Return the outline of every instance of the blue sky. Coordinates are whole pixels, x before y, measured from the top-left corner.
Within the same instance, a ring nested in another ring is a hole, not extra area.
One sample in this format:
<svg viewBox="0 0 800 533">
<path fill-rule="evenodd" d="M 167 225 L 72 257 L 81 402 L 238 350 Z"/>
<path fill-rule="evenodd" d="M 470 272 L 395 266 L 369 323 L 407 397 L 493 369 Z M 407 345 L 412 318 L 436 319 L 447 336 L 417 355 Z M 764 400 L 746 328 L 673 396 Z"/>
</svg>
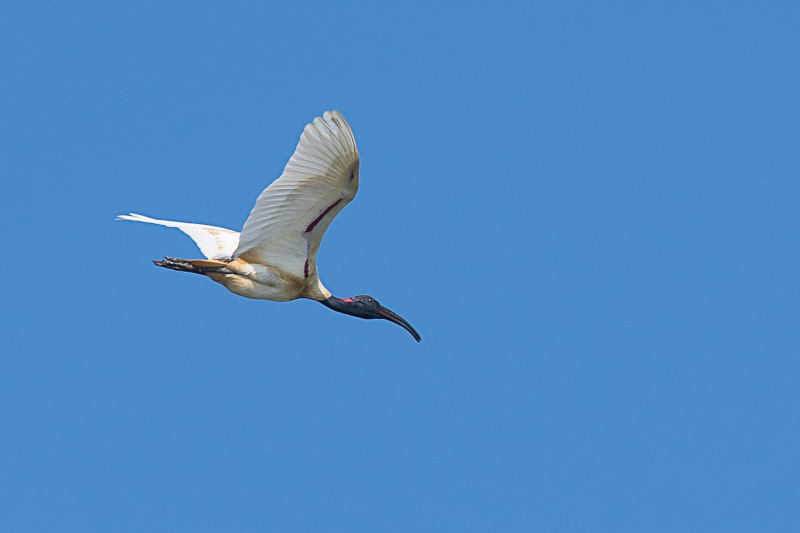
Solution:
<svg viewBox="0 0 800 533">
<path fill-rule="evenodd" d="M 390 6 L 373 3 L 17 3 L 0 16 L 0 168 L 5 257 L 0 384 L 0 531 L 797 531 L 800 526 L 800 377 L 798 207 L 800 196 L 800 9 L 795 2 L 693 2 L 401 3 Z M 281 173 L 306 122 L 332 107 L 341 110 L 353 128 L 362 157 L 360 194 L 333 222 L 317 258 L 322 280 L 339 297 L 369 293 L 410 321 L 424 337 L 420 345 L 396 325 L 341 316 L 310 300 L 277 304 L 238 298 L 208 280 L 152 267 L 151 258 L 201 256 L 191 241 L 177 230 L 114 221 L 115 214 L 131 212 L 240 229 L 259 192 Z"/>
</svg>

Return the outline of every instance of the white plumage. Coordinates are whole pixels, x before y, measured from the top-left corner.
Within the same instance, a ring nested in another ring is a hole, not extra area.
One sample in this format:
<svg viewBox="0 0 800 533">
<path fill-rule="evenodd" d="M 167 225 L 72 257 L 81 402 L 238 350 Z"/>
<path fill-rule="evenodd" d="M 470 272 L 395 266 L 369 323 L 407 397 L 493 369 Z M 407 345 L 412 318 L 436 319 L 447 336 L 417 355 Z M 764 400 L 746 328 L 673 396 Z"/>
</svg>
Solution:
<svg viewBox="0 0 800 533">
<path fill-rule="evenodd" d="M 319 281 L 316 265 L 316 255 L 325 232 L 333 219 L 355 196 L 358 189 L 359 156 L 352 132 L 344 117 L 337 111 L 329 111 L 306 126 L 296 149 L 280 177 L 268 186 L 258 198 L 240 234 L 232 230 L 200 224 L 160 220 L 133 213 L 119 216 L 117 220 L 129 220 L 176 227 L 191 237 L 208 259 L 224 262 L 230 273 L 224 271 L 205 273 L 212 279 L 222 284 L 235 293 L 245 297 L 281 301 L 304 297 L 320 300 L 329 297 L 330 293 Z M 211 266 L 206 264 L 196 264 L 200 268 Z"/>
<path fill-rule="evenodd" d="M 125 220 L 136 221 L 178 228 L 192 238 L 205 256 L 209 259 L 230 259 L 239 244 L 240 236 L 239 232 L 214 226 L 193 223 L 179 222 L 155 219 L 134 213 L 127 215 L 119 215 L 116 220 Z"/>
<path fill-rule="evenodd" d="M 305 275 L 305 260 L 309 261 L 309 268 L 316 270 L 316 256 L 322 237 L 333 219 L 356 195 L 359 183 L 359 156 L 351 129 L 338 111 L 326 113 L 306 126 L 295 152 L 287 164 L 281 176 L 262 192 L 244 225 L 235 257 L 248 253 L 248 260 L 275 265 L 297 276 Z M 325 215 L 309 232 L 305 231 L 324 211 Z"/>
<path fill-rule="evenodd" d="M 374 299 L 364 295 L 341 299 L 332 296 L 319 280 L 316 263 L 316 257 L 322 239 L 333 218 L 355 197 L 359 184 L 359 157 L 353 133 L 343 116 L 337 111 L 329 111 L 306 126 L 296 149 L 280 177 L 268 186 L 258 198 L 241 232 L 207 225 L 156 219 L 133 213 L 119 216 L 117 220 L 129 220 L 178 228 L 193 239 L 207 259 L 190 260 L 167 258 L 154 264 L 170 269 L 201 274 L 223 285 L 233 293 L 250 298 L 280 301 L 307 298 L 319 301 L 334 310 L 362 318 L 383 318 L 401 325 L 419 341 L 419 334 L 399 315 L 383 307 Z"/>
</svg>

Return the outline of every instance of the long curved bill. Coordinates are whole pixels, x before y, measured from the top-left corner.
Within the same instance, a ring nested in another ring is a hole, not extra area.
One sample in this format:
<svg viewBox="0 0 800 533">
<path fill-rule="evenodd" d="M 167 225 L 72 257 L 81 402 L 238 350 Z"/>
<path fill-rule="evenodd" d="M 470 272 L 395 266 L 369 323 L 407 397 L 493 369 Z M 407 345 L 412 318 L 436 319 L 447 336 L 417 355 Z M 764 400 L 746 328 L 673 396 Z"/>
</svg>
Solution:
<svg viewBox="0 0 800 533">
<path fill-rule="evenodd" d="M 421 337 L 417 331 L 404 319 L 397 314 L 390 310 L 382 306 L 381 305 L 379 312 L 384 318 L 399 325 L 405 329 L 414 337 L 417 342 L 421 342 Z"/>
</svg>

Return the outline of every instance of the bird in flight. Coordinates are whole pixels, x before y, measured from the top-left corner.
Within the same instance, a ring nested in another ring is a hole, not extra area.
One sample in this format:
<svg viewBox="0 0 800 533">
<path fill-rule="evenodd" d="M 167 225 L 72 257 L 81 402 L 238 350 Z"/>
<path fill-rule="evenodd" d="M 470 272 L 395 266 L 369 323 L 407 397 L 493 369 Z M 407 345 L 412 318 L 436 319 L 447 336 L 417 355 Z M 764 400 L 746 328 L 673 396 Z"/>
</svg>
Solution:
<svg viewBox="0 0 800 533">
<path fill-rule="evenodd" d="M 336 298 L 319 280 L 316 257 L 323 236 L 334 217 L 356 196 L 359 183 L 359 156 L 352 131 L 342 115 L 336 110 L 326 112 L 305 127 L 297 147 L 280 177 L 269 185 L 259 196 L 241 232 L 202 224 L 160 220 L 133 213 L 118 216 L 116 220 L 130 220 L 178 228 L 194 240 L 207 259 L 181 259 L 166 257 L 153 263 L 172 270 L 201 274 L 222 285 L 235 294 L 249 298 L 283 302 L 301 298 L 317 301 L 335 311 L 366 319 L 386 319 L 405 328 L 418 343 L 422 338 L 407 321 L 370 296 L 360 295 L 348 298 Z"/>
</svg>

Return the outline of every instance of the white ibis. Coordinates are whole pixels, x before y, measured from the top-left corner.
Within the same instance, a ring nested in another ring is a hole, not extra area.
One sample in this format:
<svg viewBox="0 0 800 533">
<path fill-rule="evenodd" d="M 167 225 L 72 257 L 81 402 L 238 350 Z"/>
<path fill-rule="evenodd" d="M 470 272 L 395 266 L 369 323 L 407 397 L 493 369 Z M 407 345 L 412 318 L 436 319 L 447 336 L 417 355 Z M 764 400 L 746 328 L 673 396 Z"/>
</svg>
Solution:
<svg viewBox="0 0 800 533">
<path fill-rule="evenodd" d="M 419 342 L 422 338 L 407 321 L 369 296 L 361 295 L 348 298 L 337 298 L 319 281 L 316 257 L 323 236 L 334 217 L 355 197 L 359 183 L 359 157 L 353 134 L 347 122 L 338 111 L 329 111 L 306 126 L 296 149 L 279 178 L 273 182 L 260 194 L 241 232 L 207 225 L 160 220 L 133 213 L 119 216 L 116 220 L 130 220 L 178 228 L 194 240 L 206 258 L 190 260 L 165 257 L 163 261 L 152 261 L 158 266 L 179 271 L 201 274 L 226 287 L 229 291 L 244 297 L 282 302 L 302 298 L 315 300 L 335 311 L 366 319 L 386 319 L 403 327 Z"/>
</svg>

